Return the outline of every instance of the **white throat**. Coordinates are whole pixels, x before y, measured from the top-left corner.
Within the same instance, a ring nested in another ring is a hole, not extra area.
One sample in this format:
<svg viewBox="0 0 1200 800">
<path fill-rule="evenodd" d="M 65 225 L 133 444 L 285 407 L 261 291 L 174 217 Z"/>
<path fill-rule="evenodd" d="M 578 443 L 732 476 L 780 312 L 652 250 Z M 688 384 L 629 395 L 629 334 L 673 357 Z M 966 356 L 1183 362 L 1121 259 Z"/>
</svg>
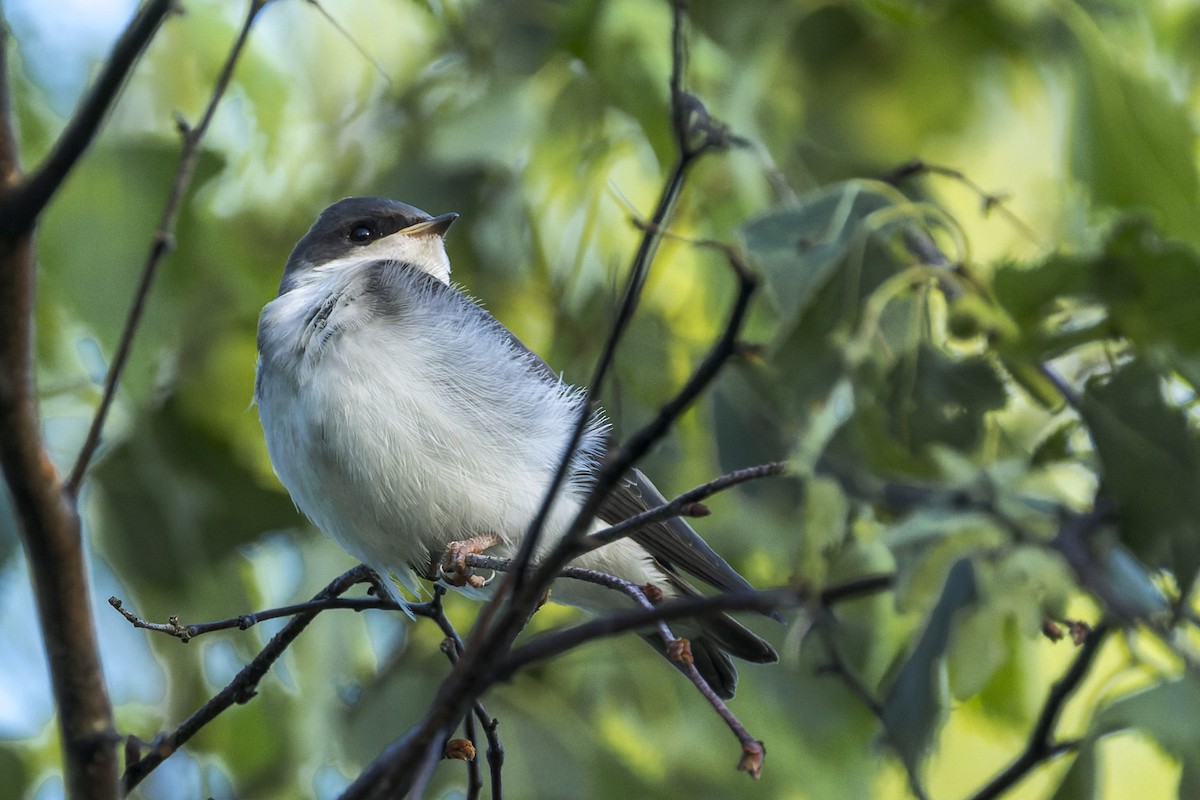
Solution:
<svg viewBox="0 0 1200 800">
<path fill-rule="evenodd" d="M 333 275 L 371 262 L 392 261 L 408 264 L 449 286 L 451 268 L 442 237 L 435 235 L 407 235 L 401 232 L 383 238 L 356 249 L 344 256 L 310 268 L 300 278 L 299 282 L 306 284 L 316 281 L 324 281 Z"/>
</svg>

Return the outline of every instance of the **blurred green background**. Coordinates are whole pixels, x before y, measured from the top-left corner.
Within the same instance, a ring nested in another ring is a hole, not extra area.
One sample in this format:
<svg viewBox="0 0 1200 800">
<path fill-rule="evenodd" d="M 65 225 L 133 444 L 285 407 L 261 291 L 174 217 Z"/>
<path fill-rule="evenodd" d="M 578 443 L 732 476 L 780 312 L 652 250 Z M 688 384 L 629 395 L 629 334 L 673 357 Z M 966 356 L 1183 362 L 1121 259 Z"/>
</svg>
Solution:
<svg viewBox="0 0 1200 800">
<path fill-rule="evenodd" d="M 200 622 L 304 599 L 353 563 L 300 518 L 270 469 L 252 400 L 257 312 L 274 294 L 287 253 L 321 208 L 344 195 L 389 195 L 434 213 L 462 213 L 447 241 L 456 280 L 571 382 L 587 381 L 637 240 L 629 210 L 648 216 L 674 154 L 669 128 L 670 6 L 663 0 L 444 2 L 321 0 L 348 39 L 308 2 L 275 0 L 263 12 L 210 133 L 174 251 L 165 262 L 82 502 L 106 667 L 122 731 L 147 738 L 178 723 L 228 680 L 279 626 L 211 634 L 189 644 L 132 630 L 103 600 L 115 594 L 146 619 Z M 956 169 L 996 193 L 1029 229 L 985 208 L 978 193 L 953 179 L 932 177 L 910 186 L 957 221 L 938 241 L 988 276 L 1055 251 L 1093 253 L 1122 214 L 1144 214 L 1161 236 L 1200 244 L 1194 135 L 1200 8 L 1172 0 L 857 0 L 694 2 L 691 17 L 689 86 L 751 146 L 707 157 L 692 174 L 671 229 L 684 237 L 755 241 L 745 223 L 837 180 L 884 175 L 914 156 Z M 734 710 L 769 751 L 760 783 L 735 772 L 737 745 L 692 688 L 633 637 L 591 646 L 529 670 L 485 697 L 505 746 L 508 797 L 903 797 L 905 771 L 879 742 L 879 725 L 837 678 L 817 673 L 826 656 L 798 613 L 787 628 L 749 619 L 783 654 L 780 666 L 744 666 Z M 748 336 L 771 345 L 771 371 L 734 370 L 643 464 L 668 496 L 755 460 L 799 454 L 801 477 L 718 496 L 697 529 L 758 587 L 826 581 L 901 566 L 901 591 L 838 609 L 846 657 L 882 696 L 922 628 L 955 553 L 996 550 L 994 525 L 953 515 L 905 520 L 865 515 L 833 480 L 811 477 L 810 433 L 837 416 L 834 381 L 816 352 L 787 346 L 786 301 L 761 297 Z M 38 379 L 47 436 L 61 468 L 69 467 L 85 431 L 180 151 L 173 113 L 195 121 L 244 12 L 240 3 L 187 0 L 155 39 L 95 145 L 52 204 L 39 231 Z M 223 715 L 141 787 L 141 797 L 333 798 L 385 745 L 418 719 L 447 667 L 434 626 L 394 615 L 329 612 L 312 624 L 250 702 Z M 989 602 L 968 609 L 946 653 L 948 698 L 923 775 L 931 798 L 968 796 L 1021 751 L 1048 688 L 1072 659 L 1073 647 L 1036 635 L 1046 609 L 1095 621 L 1099 613 L 1057 561 L 1012 547 L 991 562 Z M 920 426 L 945 397 L 907 398 L 903 458 L 872 439 L 862 463 L 921 478 L 976 475 L 1083 507 L 1095 485 L 1095 470 L 1075 462 L 1050 473 L 1012 467 L 1012 453 L 1031 453 L 1059 421 L 984 370 L 952 375 L 972 395 L 966 427 Z M 604 402 L 619 434 L 634 431 L 679 387 L 723 323 L 735 284 L 720 257 L 678 241 L 665 241 Z M 6 1 L 15 110 L 26 165 L 42 158 L 124 20 L 131 3 Z M 23 561 L 6 509 L 0 539 L 0 798 L 61 796 L 52 710 Z M 1136 732 L 1107 737 L 1095 748 L 1098 797 L 1166 797 L 1176 792 L 1181 767 L 1157 738 Z M 1082 734 L 1097 705 L 1174 673 L 1176 655 L 1131 636 L 1111 642 L 1064 719 L 1065 735 Z M 1070 758 L 1035 772 L 1011 797 L 1090 796 L 1078 782 L 1060 789 Z M 789 394 L 793 416 L 750 413 L 763 382 Z M 430 796 L 459 797 L 466 781 L 460 764 L 440 766 Z M 533 620 L 538 630 L 568 623 L 574 612 L 547 606 Z M 451 599 L 452 617 L 465 631 L 476 607 Z"/>
</svg>

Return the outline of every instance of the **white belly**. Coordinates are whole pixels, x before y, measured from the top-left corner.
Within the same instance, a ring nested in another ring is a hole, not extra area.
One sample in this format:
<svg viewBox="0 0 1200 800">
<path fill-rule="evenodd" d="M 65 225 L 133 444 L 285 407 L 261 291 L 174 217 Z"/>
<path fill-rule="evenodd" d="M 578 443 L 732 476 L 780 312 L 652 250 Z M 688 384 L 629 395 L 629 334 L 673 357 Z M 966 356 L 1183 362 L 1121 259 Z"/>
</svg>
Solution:
<svg viewBox="0 0 1200 800">
<path fill-rule="evenodd" d="M 404 320 L 360 318 L 323 346 L 263 354 L 257 398 L 272 463 L 300 510 L 351 554 L 382 571 L 391 572 L 412 590 L 417 582 L 411 566 L 425 574 L 449 542 L 488 532 L 500 535 L 506 542 L 488 552 L 508 556 L 537 512 L 579 412 L 581 400 L 564 384 L 553 384 L 532 370 L 504 339 L 483 337 L 415 314 Z M 561 492 L 543 538 L 550 544 L 565 531 L 579 506 L 581 474 L 576 474 Z M 304 305 L 291 292 L 268 305 L 263 318 L 280 328 Z M 584 447 L 595 452 L 600 432 L 592 429 Z"/>
</svg>

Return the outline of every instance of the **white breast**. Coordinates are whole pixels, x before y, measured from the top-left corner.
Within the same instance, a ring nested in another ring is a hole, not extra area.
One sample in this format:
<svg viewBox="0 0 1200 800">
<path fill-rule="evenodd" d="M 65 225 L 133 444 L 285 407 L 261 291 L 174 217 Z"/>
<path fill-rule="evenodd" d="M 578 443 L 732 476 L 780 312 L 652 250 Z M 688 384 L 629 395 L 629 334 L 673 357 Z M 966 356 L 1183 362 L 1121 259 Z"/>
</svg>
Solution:
<svg viewBox="0 0 1200 800">
<path fill-rule="evenodd" d="M 489 317 L 453 290 L 433 285 L 429 278 L 392 265 L 385 277 L 400 301 L 382 307 L 380 294 L 367 295 L 370 265 L 298 285 L 266 306 L 260 321 L 260 373 L 256 396 L 272 462 L 297 505 L 314 523 L 351 553 L 380 570 L 391 571 L 415 592 L 417 580 L 409 565 L 423 572 L 451 541 L 486 532 L 495 532 L 511 543 L 519 539 L 537 510 L 581 409 L 582 397 L 564 383 L 550 381 Z M 602 432 L 595 422 L 547 529 L 547 542 L 561 534 L 577 508 L 590 460 L 600 449 Z M 329 314 L 313 319 L 312 311 L 325 305 Z"/>
</svg>

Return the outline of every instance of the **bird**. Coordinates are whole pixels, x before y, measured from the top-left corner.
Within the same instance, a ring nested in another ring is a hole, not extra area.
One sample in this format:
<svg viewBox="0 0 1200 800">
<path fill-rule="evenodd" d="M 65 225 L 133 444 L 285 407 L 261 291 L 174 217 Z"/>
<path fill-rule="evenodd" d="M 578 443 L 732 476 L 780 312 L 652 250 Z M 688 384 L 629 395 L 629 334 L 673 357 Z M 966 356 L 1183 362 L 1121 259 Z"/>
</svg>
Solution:
<svg viewBox="0 0 1200 800">
<path fill-rule="evenodd" d="M 295 503 L 311 522 L 353 556 L 420 597 L 437 580 L 481 600 L 493 589 L 462 566 L 467 552 L 511 558 L 540 508 L 581 414 L 591 415 L 545 521 L 535 559 L 563 538 L 582 505 L 613 437 L 600 409 L 589 409 L 586 392 L 568 383 L 473 298 L 451 282 L 444 236 L 459 214 L 433 216 L 413 206 L 388 198 L 348 197 L 327 207 L 289 254 L 276 297 L 265 304 L 258 323 L 255 398 L 272 467 Z M 749 590 L 750 585 L 681 518 L 673 518 L 579 556 L 570 563 L 650 587 L 668 599 L 699 594 L 683 572 L 719 590 Z M 738 674 L 730 656 L 760 664 L 778 660 L 772 645 L 726 614 L 694 620 L 689 641 L 696 668 L 719 697 L 733 697 Z M 593 532 L 666 502 L 654 484 L 636 467 L 608 494 L 591 526 Z M 609 588 L 561 578 L 554 583 L 549 599 L 601 615 L 627 601 Z M 662 639 L 647 631 L 641 637 L 665 655 Z"/>
</svg>

